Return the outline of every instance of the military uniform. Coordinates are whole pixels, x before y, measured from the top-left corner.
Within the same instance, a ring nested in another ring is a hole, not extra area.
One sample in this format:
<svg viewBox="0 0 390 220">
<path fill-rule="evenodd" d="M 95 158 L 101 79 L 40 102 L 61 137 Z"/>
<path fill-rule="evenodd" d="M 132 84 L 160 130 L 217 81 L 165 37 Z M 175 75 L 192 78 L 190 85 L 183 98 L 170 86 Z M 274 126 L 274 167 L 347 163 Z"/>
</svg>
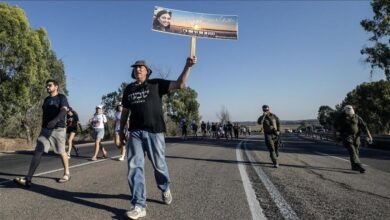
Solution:
<svg viewBox="0 0 390 220">
<path fill-rule="evenodd" d="M 369 133 L 368 129 L 366 124 L 361 117 L 355 114 L 349 115 L 342 113 L 336 121 L 336 128 L 340 133 L 340 138 L 344 146 L 348 150 L 350 157 L 351 167 L 353 170 L 357 170 L 363 173 L 365 171 L 361 165 L 359 157 L 359 150 L 361 142 L 360 141 L 360 136 L 363 131 Z"/>
<path fill-rule="evenodd" d="M 277 158 L 279 155 L 278 150 L 279 147 L 277 143 L 278 143 L 278 136 L 280 132 L 280 122 L 278 117 L 274 114 L 270 112 L 264 115 L 263 115 L 258 118 L 258 124 L 262 125 L 263 127 L 264 134 L 266 146 L 267 146 L 270 153 L 270 157 L 275 167 L 279 166 L 278 165 Z"/>
</svg>

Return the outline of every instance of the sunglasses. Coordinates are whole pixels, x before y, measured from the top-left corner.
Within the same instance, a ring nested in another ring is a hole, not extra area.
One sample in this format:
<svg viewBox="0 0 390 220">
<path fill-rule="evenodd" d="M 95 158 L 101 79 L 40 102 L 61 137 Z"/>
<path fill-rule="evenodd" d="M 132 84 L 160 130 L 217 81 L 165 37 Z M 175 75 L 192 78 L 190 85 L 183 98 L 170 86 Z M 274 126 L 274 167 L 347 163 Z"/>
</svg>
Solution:
<svg viewBox="0 0 390 220">
<path fill-rule="evenodd" d="M 48 85 L 47 83 L 46 88 L 48 87 L 51 87 L 55 85 L 51 83 L 49 84 Z"/>
</svg>

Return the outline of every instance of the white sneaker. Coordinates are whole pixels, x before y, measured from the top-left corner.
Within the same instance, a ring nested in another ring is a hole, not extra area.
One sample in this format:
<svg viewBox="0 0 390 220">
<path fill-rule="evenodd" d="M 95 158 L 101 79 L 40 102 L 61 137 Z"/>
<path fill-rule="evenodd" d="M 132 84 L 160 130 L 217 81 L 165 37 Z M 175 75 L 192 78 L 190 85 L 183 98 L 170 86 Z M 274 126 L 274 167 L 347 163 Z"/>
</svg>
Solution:
<svg viewBox="0 0 390 220">
<path fill-rule="evenodd" d="M 164 203 L 168 205 L 171 204 L 172 200 L 172 195 L 169 189 L 167 191 L 162 193 L 162 199 Z"/>
<path fill-rule="evenodd" d="M 117 160 L 121 161 L 124 161 L 124 156 L 122 156 Z"/>
<path fill-rule="evenodd" d="M 130 211 L 127 211 L 126 213 L 127 217 L 131 218 L 129 219 L 134 219 L 134 220 L 139 218 L 147 216 L 146 215 L 146 209 L 139 206 L 133 206 Z"/>
<path fill-rule="evenodd" d="M 69 153 L 67 153 L 68 159 L 71 159 L 71 157 Z"/>
</svg>

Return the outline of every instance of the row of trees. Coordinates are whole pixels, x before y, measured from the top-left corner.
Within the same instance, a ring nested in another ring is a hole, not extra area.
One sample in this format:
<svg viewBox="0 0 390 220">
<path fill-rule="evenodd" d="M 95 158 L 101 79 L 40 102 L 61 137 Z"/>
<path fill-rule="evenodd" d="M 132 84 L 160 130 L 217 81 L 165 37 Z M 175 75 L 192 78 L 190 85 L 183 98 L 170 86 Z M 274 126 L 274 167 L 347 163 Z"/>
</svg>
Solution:
<svg viewBox="0 0 390 220">
<path fill-rule="evenodd" d="M 361 25 L 365 31 L 369 32 L 373 35 L 368 39 L 372 45 L 364 47 L 361 51 L 361 54 L 366 55 L 365 61 L 371 65 L 371 76 L 374 70 L 380 70 L 384 72 L 386 79 L 377 82 L 363 83 L 347 94 L 343 101 L 333 109 L 328 106 L 321 106 L 318 111 L 318 119 L 321 125 L 328 129 L 331 129 L 336 116 L 345 105 L 353 105 L 357 114 L 361 116 L 367 123 L 371 131 L 375 133 L 379 133 L 390 134 L 390 1 L 386 0 L 373 0 L 371 4 L 374 15 L 373 19 L 366 19 L 361 21 Z"/>
<path fill-rule="evenodd" d="M 358 85 L 355 89 L 348 93 L 342 102 L 333 109 L 328 106 L 321 106 L 318 111 L 318 119 L 321 125 L 328 129 L 332 129 L 336 117 L 345 105 L 351 105 L 355 107 L 355 112 L 365 120 L 373 133 L 382 134 L 390 134 L 390 81 L 381 80 L 377 82 L 365 83 Z"/>
<path fill-rule="evenodd" d="M 11 6 L 5 3 L 0 3 L 0 104 L 0 136 L 17 137 L 25 134 L 30 141 L 37 136 L 40 128 L 41 113 L 40 109 L 44 98 L 47 94 L 45 88 L 45 82 L 48 78 L 52 78 L 56 80 L 60 83 L 60 89 L 62 93 L 67 94 L 64 67 L 63 62 L 59 59 L 51 48 L 47 33 L 42 27 L 35 30 L 31 29 L 25 14 L 23 10 L 15 6 Z"/>
</svg>

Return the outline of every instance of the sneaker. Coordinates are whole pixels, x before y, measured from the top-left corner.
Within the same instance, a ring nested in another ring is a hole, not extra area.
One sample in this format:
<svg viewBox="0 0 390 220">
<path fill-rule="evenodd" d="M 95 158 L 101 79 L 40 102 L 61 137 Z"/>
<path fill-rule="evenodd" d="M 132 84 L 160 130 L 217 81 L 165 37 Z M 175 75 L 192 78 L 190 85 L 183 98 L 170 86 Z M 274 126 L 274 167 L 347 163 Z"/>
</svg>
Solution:
<svg viewBox="0 0 390 220">
<path fill-rule="evenodd" d="M 69 159 L 71 159 L 70 153 L 67 153 L 68 160 Z"/>
<path fill-rule="evenodd" d="M 131 219 L 137 219 L 143 217 L 147 216 L 146 215 L 146 209 L 139 206 L 133 206 L 130 211 L 128 211 L 126 212 L 126 216 Z"/>
<path fill-rule="evenodd" d="M 117 159 L 120 161 L 124 161 L 124 156 L 122 156 Z"/>
<path fill-rule="evenodd" d="M 31 180 L 28 180 L 24 177 L 18 177 L 13 180 L 13 181 L 20 186 L 24 187 L 25 188 L 30 188 L 31 186 Z"/>
<path fill-rule="evenodd" d="M 278 168 L 279 166 L 278 162 L 277 164 L 276 162 L 273 166 L 275 167 L 273 168 Z"/>
<path fill-rule="evenodd" d="M 162 199 L 164 203 L 168 205 L 171 204 L 172 200 L 172 195 L 169 189 L 167 191 L 162 193 Z"/>
</svg>

